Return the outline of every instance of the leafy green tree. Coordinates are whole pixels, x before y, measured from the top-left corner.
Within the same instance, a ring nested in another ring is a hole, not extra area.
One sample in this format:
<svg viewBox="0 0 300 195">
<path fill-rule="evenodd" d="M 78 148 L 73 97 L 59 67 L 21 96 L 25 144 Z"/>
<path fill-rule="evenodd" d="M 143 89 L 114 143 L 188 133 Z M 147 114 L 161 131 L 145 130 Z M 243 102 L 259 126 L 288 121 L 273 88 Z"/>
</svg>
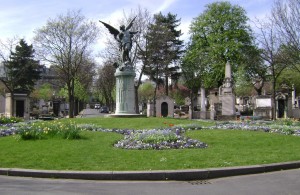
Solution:
<svg viewBox="0 0 300 195">
<path fill-rule="evenodd" d="M 248 77 L 246 72 L 243 68 L 239 68 L 239 69 L 236 74 L 235 89 L 235 93 L 236 95 L 241 97 L 246 96 L 251 96 L 252 94 L 253 85 L 252 84 Z"/>
<path fill-rule="evenodd" d="M 291 90 L 292 88 L 293 85 L 295 89 L 298 96 L 300 93 L 300 81 L 299 79 L 300 73 L 293 68 L 294 67 L 290 67 L 285 69 L 284 69 L 278 78 L 277 84 L 277 88 L 279 88 L 282 84 L 286 84 Z"/>
<path fill-rule="evenodd" d="M 150 100 L 151 100 L 153 96 L 154 91 L 154 87 L 152 83 L 150 82 L 146 82 L 142 84 L 141 85 L 138 91 L 140 103 L 147 103 L 149 99 Z"/>
<path fill-rule="evenodd" d="M 68 98 L 68 91 L 66 87 L 63 87 L 59 90 L 58 95 L 59 96 L 64 98 Z"/>
<path fill-rule="evenodd" d="M 82 110 L 84 105 L 83 104 L 88 101 L 89 97 L 89 93 L 88 88 L 85 87 L 77 77 L 74 81 L 74 92 L 75 96 L 74 107 L 74 114 L 76 115 Z M 64 87 L 60 88 L 57 95 L 67 100 L 68 102 L 69 96 L 68 89 L 66 85 Z"/>
<path fill-rule="evenodd" d="M 31 96 L 36 99 L 42 99 L 46 101 L 47 101 L 51 99 L 53 94 L 53 89 L 49 83 L 46 83 L 42 85 L 39 89 L 35 89 Z"/>
<path fill-rule="evenodd" d="M 35 51 L 32 45 L 28 45 L 22 38 L 19 43 L 15 48 L 15 51 L 11 51 L 10 55 L 8 60 L 4 62 L 4 70 L 5 76 L 0 78 L 0 79 L 4 84 L 11 94 L 12 100 L 12 108 L 14 108 L 14 93 L 19 90 L 27 92 L 28 94 L 33 91 L 35 83 L 40 77 L 40 69 L 41 67 L 38 61 L 34 59 L 34 55 Z M 15 109 L 11 109 L 12 111 L 12 115 L 14 115 L 13 110 Z"/>
<path fill-rule="evenodd" d="M 172 89 L 170 92 L 170 97 L 171 97 L 175 100 L 175 104 L 177 105 L 181 105 L 180 106 L 185 104 L 185 98 L 189 96 L 186 96 L 184 93 L 184 91 L 182 91 L 178 88 L 176 89 Z"/>
<path fill-rule="evenodd" d="M 207 5 L 205 11 L 193 20 L 190 29 L 191 36 L 190 41 L 187 47 L 187 51 L 184 57 L 182 67 L 183 71 L 187 71 L 185 78 L 191 78 L 191 82 L 196 82 L 197 84 L 207 88 L 218 87 L 221 85 L 224 79 L 225 65 L 227 61 L 230 61 L 231 67 L 233 74 L 236 72 L 239 66 L 251 66 L 247 56 L 250 51 L 255 50 L 252 34 L 250 27 L 247 23 L 248 19 L 244 9 L 237 5 L 232 5 L 228 2 L 215 2 Z"/>
<path fill-rule="evenodd" d="M 74 110 L 74 114 L 77 115 L 84 107 L 84 103 L 86 103 L 88 101 L 89 97 L 89 89 L 86 85 L 81 79 L 77 78 L 75 80 L 74 87 L 75 101 Z"/>
</svg>

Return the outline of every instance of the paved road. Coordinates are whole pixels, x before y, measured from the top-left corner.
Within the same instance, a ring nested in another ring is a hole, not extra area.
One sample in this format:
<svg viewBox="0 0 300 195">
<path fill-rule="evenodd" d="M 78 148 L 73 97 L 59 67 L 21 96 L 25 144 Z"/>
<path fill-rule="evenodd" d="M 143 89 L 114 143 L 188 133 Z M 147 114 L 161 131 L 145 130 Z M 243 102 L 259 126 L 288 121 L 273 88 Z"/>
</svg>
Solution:
<svg viewBox="0 0 300 195">
<path fill-rule="evenodd" d="M 284 195 L 300 195 L 300 169 L 293 169 L 290 170 L 260 174 L 240 176 L 215 179 L 204 181 L 193 181 L 189 182 L 177 181 L 160 181 L 156 182 L 150 181 L 99 181 L 77 180 L 53 179 L 25 178 L 20 177 L 0 176 L 0 194 L 3 195 L 42 195 L 55 194 L 64 195 L 74 194 L 121 195 L 176 195 L 197 195 L 201 194 L 218 195 Z"/>
<path fill-rule="evenodd" d="M 80 115 L 76 116 L 79 117 L 85 118 L 92 117 L 104 117 L 102 116 L 106 115 L 106 113 L 102 113 L 98 112 L 101 110 L 97 109 L 85 109 L 80 112 Z"/>
</svg>

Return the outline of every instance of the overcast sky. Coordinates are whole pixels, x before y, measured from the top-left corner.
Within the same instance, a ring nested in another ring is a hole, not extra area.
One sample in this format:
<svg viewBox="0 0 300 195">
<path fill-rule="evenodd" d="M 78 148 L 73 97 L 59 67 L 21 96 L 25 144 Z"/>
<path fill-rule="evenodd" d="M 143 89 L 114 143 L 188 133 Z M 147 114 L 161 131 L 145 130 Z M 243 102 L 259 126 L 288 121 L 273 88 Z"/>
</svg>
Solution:
<svg viewBox="0 0 300 195">
<path fill-rule="evenodd" d="M 98 23 L 99 27 L 101 24 L 97 21 L 100 19 L 112 23 L 119 20 L 123 17 L 123 12 L 128 12 L 137 9 L 138 6 L 145 8 L 154 14 L 160 11 L 164 14 L 170 12 L 173 14 L 177 14 L 177 18 L 181 18 L 181 29 L 184 34 L 183 36 L 184 40 L 188 35 L 189 26 L 193 18 L 194 18 L 201 14 L 205 8 L 205 5 L 216 1 L 214 0 L 0 0 L 0 39 L 2 40 L 16 36 L 27 39 L 25 40 L 30 43 L 34 35 L 33 31 L 44 26 L 49 18 L 55 18 L 60 14 L 66 14 L 68 10 L 80 10 L 85 17 Z M 263 19 L 268 13 L 269 15 L 274 0 L 228 0 L 233 4 L 239 5 L 245 9 L 250 20 L 254 20 L 256 18 Z"/>
</svg>

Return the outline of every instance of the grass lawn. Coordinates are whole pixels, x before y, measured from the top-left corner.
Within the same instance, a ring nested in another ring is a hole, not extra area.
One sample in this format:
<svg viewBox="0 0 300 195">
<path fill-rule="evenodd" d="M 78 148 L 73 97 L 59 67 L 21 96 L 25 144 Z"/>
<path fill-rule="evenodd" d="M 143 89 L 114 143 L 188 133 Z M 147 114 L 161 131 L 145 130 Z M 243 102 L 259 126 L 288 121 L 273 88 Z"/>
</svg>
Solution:
<svg viewBox="0 0 300 195">
<path fill-rule="evenodd" d="M 204 149 L 192 149 L 152 150 L 129 150 L 114 148 L 113 144 L 124 137 L 123 135 L 115 133 L 94 132 L 82 131 L 83 139 L 73 140 L 54 139 L 18 141 L 12 136 L 0 138 L 0 167 L 5 168 L 20 168 L 39 169 L 62 170 L 154 170 L 191 169 L 248 165 L 282 162 L 300 160 L 300 137 L 252 131 L 230 130 L 195 130 L 186 132 L 186 136 L 202 141 L 208 144 L 208 148 Z M 80 123 L 90 123 L 100 125 L 107 128 L 131 128 L 140 129 L 158 127 L 162 127 L 169 124 L 188 124 L 195 123 L 195 121 L 175 119 L 148 118 L 144 119 L 123 119 L 109 118 L 83 119 L 70 119 Z"/>
<path fill-rule="evenodd" d="M 192 124 L 201 124 L 202 126 L 206 126 L 213 125 L 214 123 L 210 121 L 206 121 L 190 120 L 185 119 L 165 118 L 154 118 L 156 117 L 150 118 L 101 118 L 97 117 L 99 118 L 76 118 L 72 119 L 74 121 L 79 124 L 93 124 L 106 128 L 111 128 L 132 129 L 146 129 L 164 127 L 168 127 L 169 125 Z M 71 120 L 69 119 L 64 119 L 60 121 L 66 121 Z"/>
</svg>

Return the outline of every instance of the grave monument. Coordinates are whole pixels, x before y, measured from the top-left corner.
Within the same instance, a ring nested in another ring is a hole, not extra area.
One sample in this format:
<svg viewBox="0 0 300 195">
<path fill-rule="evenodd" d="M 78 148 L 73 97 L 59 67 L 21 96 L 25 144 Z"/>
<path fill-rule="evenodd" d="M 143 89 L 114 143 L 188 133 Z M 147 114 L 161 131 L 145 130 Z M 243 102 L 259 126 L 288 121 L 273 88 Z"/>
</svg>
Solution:
<svg viewBox="0 0 300 195">
<path fill-rule="evenodd" d="M 138 31 L 134 32 L 130 31 L 130 27 L 131 28 L 136 17 L 126 26 L 122 25 L 120 27 L 120 31 L 110 25 L 102 21 L 100 21 L 109 31 L 114 37 L 119 44 L 120 56 L 120 61 L 113 64 L 116 68 L 115 76 L 116 78 L 116 108 L 114 116 L 119 117 L 133 116 L 137 115 L 135 109 L 135 98 L 134 83 L 135 73 L 130 56 L 130 52 L 132 45 L 132 38 Z"/>
<path fill-rule="evenodd" d="M 229 62 L 227 62 L 225 68 L 225 76 L 224 80 L 223 85 L 219 88 L 220 100 L 222 104 L 222 116 L 226 116 L 234 118 L 236 116 L 235 101 L 235 96 L 233 92 L 233 81 L 231 75 L 231 66 Z"/>
</svg>

